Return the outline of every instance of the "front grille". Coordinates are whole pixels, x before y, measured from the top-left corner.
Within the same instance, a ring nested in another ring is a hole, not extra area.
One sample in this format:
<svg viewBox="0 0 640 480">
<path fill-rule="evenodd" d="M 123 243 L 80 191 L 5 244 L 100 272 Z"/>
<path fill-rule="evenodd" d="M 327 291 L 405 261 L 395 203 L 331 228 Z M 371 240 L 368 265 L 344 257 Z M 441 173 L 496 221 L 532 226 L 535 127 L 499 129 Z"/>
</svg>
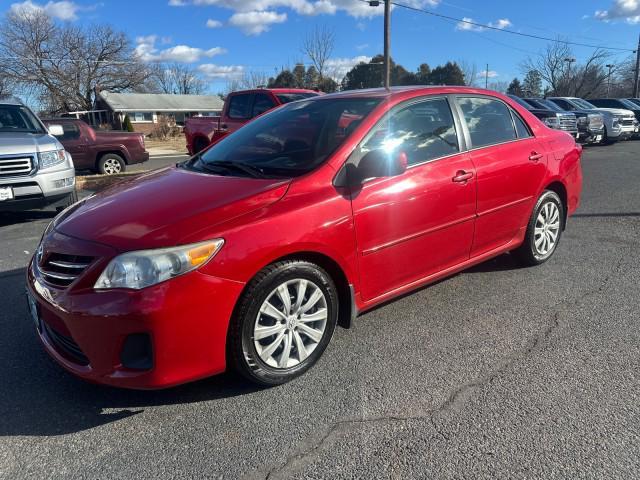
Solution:
<svg viewBox="0 0 640 480">
<path fill-rule="evenodd" d="M 633 126 L 634 122 L 632 121 L 634 120 L 633 117 L 625 117 L 621 119 L 620 123 L 624 126 Z"/>
<path fill-rule="evenodd" d="M 46 282 L 58 287 L 68 287 L 88 266 L 93 261 L 93 257 L 70 255 L 55 253 L 51 253 L 43 264 L 38 267 Z"/>
<path fill-rule="evenodd" d="M 18 155 L 14 156 L 6 156 L 0 157 L 0 178 L 22 176 L 27 176 L 31 174 L 34 168 L 33 156 L 25 155 Z"/>
<path fill-rule="evenodd" d="M 59 352 L 59 353 L 78 364 L 84 366 L 89 365 L 89 360 L 81 349 L 72 338 L 58 332 L 50 326 L 48 325 L 46 321 L 42 321 L 42 326 L 48 337 Z"/>
<path fill-rule="evenodd" d="M 560 123 L 560 129 L 562 130 L 574 132 L 577 131 L 577 120 L 574 114 L 568 115 L 561 114 L 559 119 Z"/>
</svg>

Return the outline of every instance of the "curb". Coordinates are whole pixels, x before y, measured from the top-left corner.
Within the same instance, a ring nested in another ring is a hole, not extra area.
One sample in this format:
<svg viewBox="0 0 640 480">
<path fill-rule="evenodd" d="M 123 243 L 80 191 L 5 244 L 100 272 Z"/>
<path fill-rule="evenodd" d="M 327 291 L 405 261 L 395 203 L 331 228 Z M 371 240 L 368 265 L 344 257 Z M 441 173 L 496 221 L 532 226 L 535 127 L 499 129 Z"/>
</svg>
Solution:
<svg viewBox="0 0 640 480">
<path fill-rule="evenodd" d="M 98 191 L 118 183 L 126 179 L 131 179 L 149 172 L 147 171 L 140 171 L 138 172 L 133 172 L 110 175 L 98 175 L 76 176 L 76 187 L 77 191 L 89 190 L 92 191 Z"/>
</svg>

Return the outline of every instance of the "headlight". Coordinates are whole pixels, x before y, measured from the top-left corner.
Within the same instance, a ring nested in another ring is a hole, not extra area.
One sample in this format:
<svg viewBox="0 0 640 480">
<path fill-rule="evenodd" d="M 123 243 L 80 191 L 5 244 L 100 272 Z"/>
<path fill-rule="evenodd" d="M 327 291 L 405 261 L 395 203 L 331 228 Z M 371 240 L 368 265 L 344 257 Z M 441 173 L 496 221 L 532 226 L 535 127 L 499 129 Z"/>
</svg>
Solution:
<svg viewBox="0 0 640 480">
<path fill-rule="evenodd" d="M 544 123 L 551 128 L 558 129 L 560 124 L 559 119 L 556 117 L 548 117 L 543 119 Z"/>
<path fill-rule="evenodd" d="M 218 252 L 224 243 L 222 238 L 208 241 L 176 247 L 160 249 L 135 251 L 122 254 L 114 258 L 107 266 L 98 279 L 94 287 L 96 289 L 110 289 L 117 288 L 140 289 L 159 283 L 194 270 L 202 266 Z"/>
<path fill-rule="evenodd" d="M 590 119 L 586 116 L 579 116 L 581 117 L 577 117 L 577 121 L 578 125 L 587 125 L 590 123 Z"/>
<path fill-rule="evenodd" d="M 60 150 L 56 150 L 38 153 L 39 160 L 39 164 L 41 169 L 45 169 L 66 161 L 66 157 L 65 150 L 64 149 Z"/>
</svg>

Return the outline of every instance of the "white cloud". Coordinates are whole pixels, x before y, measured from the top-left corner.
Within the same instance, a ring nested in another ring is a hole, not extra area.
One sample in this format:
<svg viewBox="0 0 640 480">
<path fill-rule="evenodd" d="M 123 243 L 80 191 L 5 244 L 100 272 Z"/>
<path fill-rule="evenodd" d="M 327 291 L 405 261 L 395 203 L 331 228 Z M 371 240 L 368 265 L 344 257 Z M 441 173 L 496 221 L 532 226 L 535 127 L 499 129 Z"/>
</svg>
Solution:
<svg viewBox="0 0 640 480">
<path fill-rule="evenodd" d="M 287 13 L 279 13 L 272 11 L 249 11 L 249 12 L 234 13 L 229 20 L 230 25 L 238 27 L 247 35 L 258 35 L 269 30 L 271 25 L 285 22 L 287 19 Z"/>
<path fill-rule="evenodd" d="M 208 19 L 206 23 L 206 27 L 209 28 L 213 29 L 222 27 L 222 22 L 217 20 L 212 19 Z"/>
<path fill-rule="evenodd" d="M 603 21 L 607 21 L 619 19 L 623 19 L 629 23 L 634 24 L 640 23 L 640 0 L 615 0 L 609 10 L 599 10 L 595 12 L 595 17 Z"/>
<path fill-rule="evenodd" d="M 209 58 L 226 53 L 226 50 L 220 47 L 216 47 L 209 49 L 204 49 L 182 45 L 178 45 L 164 49 L 157 49 L 156 44 L 158 37 L 155 35 L 136 37 L 136 45 L 135 52 L 140 59 L 146 62 L 168 62 L 191 63 L 197 62 L 204 58 Z"/>
<path fill-rule="evenodd" d="M 288 8 L 299 14 L 306 15 L 333 14 L 341 10 L 354 17 L 361 18 L 372 17 L 383 14 L 382 4 L 376 8 L 369 6 L 368 3 L 357 0 L 169 0 L 169 6 L 184 6 L 188 4 L 203 6 L 214 6 L 226 8 L 232 10 L 236 13 L 243 13 L 259 11 L 271 11 L 276 8 Z M 442 0 L 405 0 L 404 4 L 414 7 L 421 8 L 436 7 Z"/>
<path fill-rule="evenodd" d="M 72 21 L 78 18 L 77 12 L 82 9 L 80 6 L 71 1 L 64 0 L 62 1 L 50 1 L 45 4 L 36 3 L 30 0 L 26 0 L 20 3 L 13 3 L 10 7 L 10 11 L 11 13 L 24 15 L 36 12 L 44 12 L 53 18 L 65 21 Z"/>
<path fill-rule="evenodd" d="M 477 23 L 473 18 L 467 17 L 463 17 L 462 21 L 457 23 L 456 30 L 481 32 L 486 30 L 486 28 L 478 25 L 474 25 L 471 23 Z M 489 22 L 487 26 L 500 29 L 504 29 L 512 26 L 512 22 L 506 18 L 502 18 L 504 19 L 499 19 L 494 22 Z"/>
<path fill-rule="evenodd" d="M 362 55 L 350 58 L 334 58 L 327 60 L 325 67 L 326 71 L 337 81 L 341 81 L 349 70 L 361 62 L 366 63 L 370 62 L 372 57 L 363 55 Z"/>
<path fill-rule="evenodd" d="M 368 43 L 364 43 L 364 44 L 357 45 L 355 46 L 356 50 L 361 51 L 366 49 L 369 48 L 369 44 Z"/>
<path fill-rule="evenodd" d="M 485 70 L 481 72 L 479 76 L 482 78 L 494 78 L 499 76 L 499 75 L 496 71 L 490 70 L 488 72 Z"/>
<path fill-rule="evenodd" d="M 239 65 L 225 65 L 207 64 L 203 64 L 197 67 L 200 72 L 209 79 L 220 80 L 240 77 L 244 72 L 244 67 Z"/>
</svg>

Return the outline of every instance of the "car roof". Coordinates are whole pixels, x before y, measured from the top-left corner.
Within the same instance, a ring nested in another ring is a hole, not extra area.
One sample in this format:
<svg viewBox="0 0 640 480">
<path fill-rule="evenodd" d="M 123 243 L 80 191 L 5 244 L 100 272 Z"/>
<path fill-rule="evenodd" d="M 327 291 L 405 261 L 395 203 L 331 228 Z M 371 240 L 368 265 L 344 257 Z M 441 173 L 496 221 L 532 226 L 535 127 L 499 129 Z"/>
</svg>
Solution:
<svg viewBox="0 0 640 480">
<path fill-rule="evenodd" d="M 313 98 L 314 101 L 338 98 L 383 98 L 392 99 L 396 98 L 416 96 L 416 94 L 432 95 L 443 94 L 460 94 L 487 95 L 499 98 L 505 98 L 503 94 L 492 90 L 463 86 L 434 86 L 416 85 L 414 86 L 399 86 L 388 88 L 379 88 L 352 90 L 347 90 L 339 92 L 327 94 L 322 96 Z"/>
</svg>

